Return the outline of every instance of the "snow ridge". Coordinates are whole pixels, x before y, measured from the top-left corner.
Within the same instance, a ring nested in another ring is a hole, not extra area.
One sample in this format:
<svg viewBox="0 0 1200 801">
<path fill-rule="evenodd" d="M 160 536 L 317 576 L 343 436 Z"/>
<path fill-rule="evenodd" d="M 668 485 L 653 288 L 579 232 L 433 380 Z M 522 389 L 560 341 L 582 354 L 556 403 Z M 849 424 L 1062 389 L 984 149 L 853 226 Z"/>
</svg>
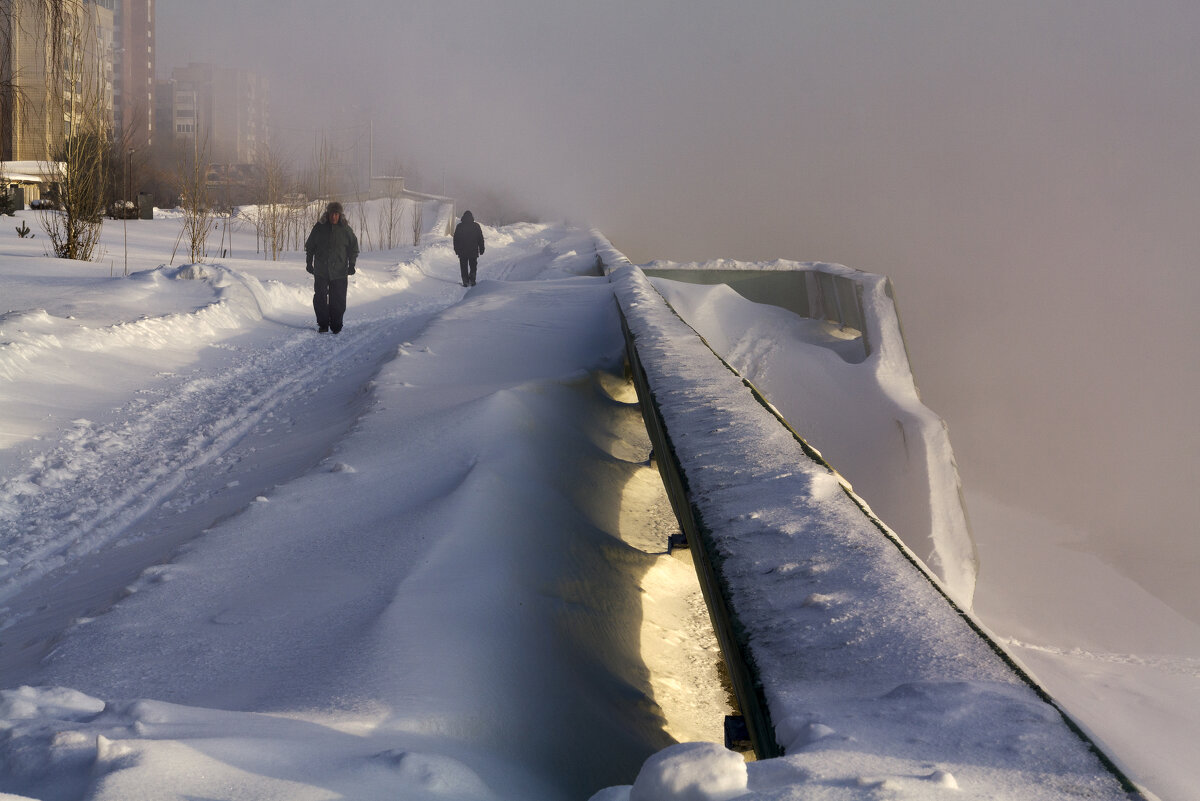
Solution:
<svg viewBox="0 0 1200 801">
<path fill-rule="evenodd" d="M 102 425 L 80 418 L 51 450 L 34 456 L 27 469 L 0 482 L 0 536 L 6 543 L 7 564 L 0 569 L 0 601 L 14 593 L 27 583 L 72 558 L 98 548 L 180 486 L 193 470 L 217 459 L 291 395 L 301 390 L 335 358 L 336 351 L 317 359 L 308 336 L 281 340 L 279 350 L 257 351 L 224 346 L 239 358 L 229 368 L 182 381 L 168 390 L 148 391 L 119 411 L 114 422 Z"/>
</svg>

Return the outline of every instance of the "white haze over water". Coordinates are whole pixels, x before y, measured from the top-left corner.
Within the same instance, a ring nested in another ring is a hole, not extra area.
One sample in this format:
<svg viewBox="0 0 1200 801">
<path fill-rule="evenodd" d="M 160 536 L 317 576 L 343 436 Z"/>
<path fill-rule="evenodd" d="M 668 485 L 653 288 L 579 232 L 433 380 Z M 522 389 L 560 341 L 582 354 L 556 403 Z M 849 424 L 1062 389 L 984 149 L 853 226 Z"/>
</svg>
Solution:
<svg viewBox="0 0 1200 801">
<path fill-rule="evenodd" d="M 547 2 L 296 2 L 284 16 L 268 4 L 159 2 L 159 71 L 189 60 L 221 60 L 259 70 L 273 81 L 275 128 L 302 161 L 320 130 L 361 153 L 368 118 L 375 119 L 375 165 L 402 160 L 412 186 L 451 194 L 485 219 L 525 213 L 597 224 L 633 260 L 784 259 L 833 261 L 894 277 L 916 373 L 927 404 L 947 419 L 966 488 L 1076 527 L 1096 553 L 1195 620 L 1200 620 L 1197 470 L 1200 446 L 1193 415 L 1200 334 L 1191 306 L 1199 295 L 1200 163 L 1197 157 L 1200 7 L 1185 3 L 908 2 L 603 3 L 578 7 Z"/>
</svg>

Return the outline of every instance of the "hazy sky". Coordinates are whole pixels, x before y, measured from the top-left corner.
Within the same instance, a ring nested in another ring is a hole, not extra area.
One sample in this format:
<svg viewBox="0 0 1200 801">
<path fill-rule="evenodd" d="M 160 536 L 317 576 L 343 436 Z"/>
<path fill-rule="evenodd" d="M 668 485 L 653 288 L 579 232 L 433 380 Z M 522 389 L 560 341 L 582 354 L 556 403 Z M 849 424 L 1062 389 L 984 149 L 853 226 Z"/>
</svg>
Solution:
<svg viewBox="0 0 1200 801">
<path fill-rule="evenodd" d="M 718 258 L 826 260 L 893 276 L 922 396 L 947 419 L 966 485 L 1086 528 L 1098 547 L 1151 589 L 1191 586 L 1200 566 L 1200 436 L 1196 422 L 1200 329 L 1194 307 L 1200 294 L 1200 3 L 1112 0 L 726 2 L 438 2 L 296 0 L 285 13 L 265 2 L 158 0 L 159 68 L 164 75 L 174 63 L 221 60 L 264 73 L 272 80 L 275 123 L 301 161 L 321 129 L 346 148 L 363 148 L 366 120 L 374 118 L 376 167 L 399 159 L 415 188 L 447 192 L 486 218 L 502 209 L 596 225 L 634 261 Z M 1169 598 L 1200 620 L 1200 590 Z"/>
</svg>

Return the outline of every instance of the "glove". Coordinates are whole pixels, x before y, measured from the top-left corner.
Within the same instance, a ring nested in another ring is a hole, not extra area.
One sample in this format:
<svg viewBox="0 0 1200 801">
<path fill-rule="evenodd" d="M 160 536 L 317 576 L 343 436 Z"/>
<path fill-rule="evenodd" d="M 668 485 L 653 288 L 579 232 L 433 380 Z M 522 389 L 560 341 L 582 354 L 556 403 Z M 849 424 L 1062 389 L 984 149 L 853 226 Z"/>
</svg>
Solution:
<svg viewBox="0 0 1200 801">
<path fill-rule="evenodd" d="M 483 245 L 481 244 L 479 248 L 479 255 L 483 256 L 485 250 Z"/>
<path fill-rule="evenodd" d="M 348 268 L 348 272 L 347 270 L 348 275 L 354 275 L 356 272 L 355 264 L 351 263 Z"/>
<path fill-rule="evenodd" d="M 314 268 L 313 259 L 311 255 L 306 259 L 306 271 L 311 274 L 314 274 Z"/>
</svg>

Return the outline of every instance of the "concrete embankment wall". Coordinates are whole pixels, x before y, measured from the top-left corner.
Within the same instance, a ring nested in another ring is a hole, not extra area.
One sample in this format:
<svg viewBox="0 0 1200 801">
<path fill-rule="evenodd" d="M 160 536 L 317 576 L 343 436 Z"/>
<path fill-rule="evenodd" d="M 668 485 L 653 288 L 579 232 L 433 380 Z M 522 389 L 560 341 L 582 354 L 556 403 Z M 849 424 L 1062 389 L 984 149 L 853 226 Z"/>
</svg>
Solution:
<svg viewBox="0 0 1200 801">
<path fill-rule="evenodd" d="M 699 314 L 685 302 L 677 311 L 753 382 L 777 405 L 785 418 L 803 423 L 800 433 L 830 459 L 872 507 L 938 577 L 961 606 L 971 607 L 978 570 L 978 560 L 947 424 L 920 400 L 889 278 L 833 264 L 783 261 L 753 263 L 718 260 L 698 266 L 657 262 L 641 269 L 656 282 L 661 278 L 680 284 L 722 284 L 753 303 L 781 307 L 800 317 L 823 321 L 837 342 L 836 352 L 846 366 L 818 368 L 811 343 L 785 337 L 769 344 L 738 329 L 726 330 L 719 315 Z M 665 290 L 670 303 L 681 301 L 680 292 Z M 795 372 L 811 368 L 815 371 L 806 378 Z"/>
<path fill-rule="evenodd" d="M 650 277 L 660 277 L 700 284 L 726 284 L 749 300 L 779 306 L 806 318 L 826 320 L 858 333 L 864 358 L 879 347 L 879 333 L 868 330 L 862 283 L 847 275 L 849 271 L 836 265 L 811 263 L 800 270 L 666 269 L 644 268 L 643 273 Z"/>
<path fill-rule="evenodd" d="M 690 545 L 754 746 L 761 758 L 805 752 L 823 732 L 836 730 L 863 764 L 877 763 L 879 772 L 895 771 L 897 765 L 953 765 L 960 782 L 1000 783 L 1018 798 L 1024 785 L 1032 799 L 1044 795 L 1043 778 L 1053 776 L 1093 798 L 1139 798 L 1137 788 L 1011 657 L 945 592 L 939 582 L 755 390 L 718 357 L 667 305 L 641 273 L 616 252 L 598 249 L 614 283 L 626 333 L 632 369 L 661 472 Z M 1000 716 L 1012 741 L 1040 744 L 999 760 L 987 740 Z"/>
</svg>

